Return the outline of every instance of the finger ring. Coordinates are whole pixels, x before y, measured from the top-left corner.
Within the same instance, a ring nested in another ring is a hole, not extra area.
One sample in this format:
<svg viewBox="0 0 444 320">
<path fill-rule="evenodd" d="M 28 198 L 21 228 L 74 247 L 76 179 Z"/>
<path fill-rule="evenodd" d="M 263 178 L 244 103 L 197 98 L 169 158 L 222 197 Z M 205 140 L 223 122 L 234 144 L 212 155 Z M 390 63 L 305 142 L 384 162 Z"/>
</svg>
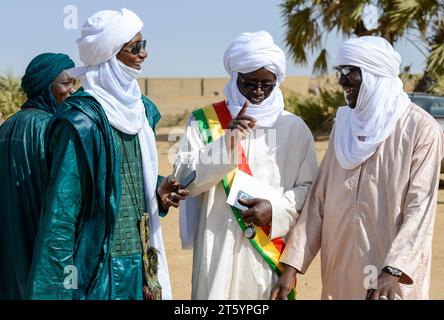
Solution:
<svg viewBox="0 0 444 320">
<path fill-rule="evenodd" d="M 379 300 L 388 300 L 387 296 L 383 295 L 382 294 L 379 298 Z"/>
<path fill-rule="evenodd" d="M 395 294 L 394 299 L 395 300 L 402 300 L 401 296 L 397 294 Z"/>
</svg>

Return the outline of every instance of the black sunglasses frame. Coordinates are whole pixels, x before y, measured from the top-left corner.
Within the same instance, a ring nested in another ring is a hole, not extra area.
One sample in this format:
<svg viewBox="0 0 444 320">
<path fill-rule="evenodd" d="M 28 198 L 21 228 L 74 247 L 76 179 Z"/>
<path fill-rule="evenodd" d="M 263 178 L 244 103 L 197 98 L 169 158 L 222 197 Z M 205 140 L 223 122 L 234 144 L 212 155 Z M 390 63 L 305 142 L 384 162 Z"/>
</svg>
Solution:
<svg viewBox="0 0 444 320">
<path fill-rule="evenodd" d="M 245 89 L 253 91 L 260 87 L 262 91 L 266 92 L 270 92 L 271 91 L 275 88 L 276 84 L 277 83 L 267 83 L 255 82 L 247 81 L 239 74 L 238 73 L 238 77 L 241 82 L 242 82 Z"/>
<path fill-rule="evenodd" d="M 335 67 L 336 71 L 336 78 L 339 79 L 340 79 L 341 75 L 343 75 L 348 78 L 351 73 L 355 71 L 360 71 L 360 68 L 355 66 L 345 66 L 341 67 Z"/>
<path fill-rule="evenodd" d="M 134 55 L 138 55 L 142 49 L 146 50 L 146 48 L 147 40 L 143 40 L 136 42 L 131 48 L 130 50 L 123 50 Z"/>
</svg>

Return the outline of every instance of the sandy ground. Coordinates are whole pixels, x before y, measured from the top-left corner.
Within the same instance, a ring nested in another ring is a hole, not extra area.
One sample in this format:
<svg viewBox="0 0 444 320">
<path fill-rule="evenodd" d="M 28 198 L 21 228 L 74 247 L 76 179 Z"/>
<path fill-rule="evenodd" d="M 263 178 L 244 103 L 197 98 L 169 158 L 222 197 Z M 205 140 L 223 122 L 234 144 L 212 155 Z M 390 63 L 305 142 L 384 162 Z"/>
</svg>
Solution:
<svg viewBox="0 0 444 320">
<path fill-rule="evenodd" d="M 166 217 L 161 220 L 165 245 L 167 253 L 170 274 L 174 299 L 183 299 L 188 300 L 191 296 L 192 251 L 188 250 L 182 250 L 180 242 L 179 231 L 179 223 L 178 210 L 173 208 Z M 439 191 L 438 206 L 433 242 L 433 253 L 430 296 L 431 299 L 444 299 L 444 190 L 442 187 Z M 321 286 L 319 254 L 305 275 L 298 278 L 298 299 L 320 299 Z M 168 160 L 168 153 L 173 143 L 164 141 L 158 141 L 159 162 L 160 164 L 159 170 L 161 175 L 167 175 L 171 173 L 172 166 Z M 322 158 L 327 147 L 327 141 L 315 143 L 319 162 Z M 159 130 L 158 134 L 161 140 L 165 140 L 165 134 L 171 130 L 164 128 Z M 442 174 L 441 181 L 444 178 Z"/>
</svg>

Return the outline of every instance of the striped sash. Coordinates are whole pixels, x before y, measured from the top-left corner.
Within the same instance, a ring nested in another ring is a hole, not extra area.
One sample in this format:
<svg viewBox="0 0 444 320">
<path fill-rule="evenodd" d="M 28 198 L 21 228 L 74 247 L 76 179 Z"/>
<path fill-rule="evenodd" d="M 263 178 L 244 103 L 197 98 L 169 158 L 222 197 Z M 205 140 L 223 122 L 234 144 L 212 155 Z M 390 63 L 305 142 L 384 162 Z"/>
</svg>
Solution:
<svg viewBox="0 0 444 320">
<path fill-rule="evenodd" d="M 224 135 L 226 129 L 232 118 L 230 113 L 224 101 L 214 104 L 194 111 L 193 114 L 199 125 L 200 132 L 205 143 L 208 144 Z M 285 246 L 283 238 L 279 238 L 272 240 L 269 239 L 270 226 L 255 226 L 256 231 L 256 235 L 254 239 L 250 239 L 250 242 L 276 274 L 280 275 L 283 270 L 283 266 L 279 261 L 280 256 Z M 253 176 L 252 172 L 249 166 L 243 149 L 240 143 L 238 145 L 238 167 L 230 172 L 222 179 L 221 183 L 228 197 L 233 180 L 237 170 L 241 170 L 249 175 Z M 238 209 L 234 207 L 230 207 L 242 231 L 246 229 L 245 223 Z M 292 300 L 296 297 L 293 289 L 287 297 Z"/>
</svg>

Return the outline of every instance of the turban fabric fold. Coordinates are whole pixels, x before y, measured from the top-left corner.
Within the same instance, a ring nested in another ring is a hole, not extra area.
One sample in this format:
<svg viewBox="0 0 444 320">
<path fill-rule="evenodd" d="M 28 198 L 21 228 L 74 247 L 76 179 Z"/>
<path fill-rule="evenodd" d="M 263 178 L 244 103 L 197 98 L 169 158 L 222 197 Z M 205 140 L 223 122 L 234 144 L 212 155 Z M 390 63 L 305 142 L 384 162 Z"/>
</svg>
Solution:
<svg viewBox="0 0 444 320">
<path fill-rule="evenodd" d="M 109 60 L 118 53 L 125 43 L 129 42 L 143 27 L 143 23 L 139 17 L 133 12 L 123 7 L 120 11 L 106 10 L 100 11 L 88 18 L 86 23 L 82 26 L 81 38 L 77 40 L 79 47 L 80 60 L 87 66 L 91 66 L 98 65 Z"/>
<path fill-rule="evenodd" d="M 277 82 L 275 87 L 269 96 L 259 105 L 251 104 L 247 110 L 247 115 L 251 116 L 257 119 L 257 125 L 260 127 L 270 127 L 274 125 L 278 117 L 284 109 L 284 100 L 279 85 L 285 78 L 286 60 L 284 52 L 275 44 L 271 35 L 265 31 L 260 31 L 252 33 L 246 32 L 239 35 L 228 47 L 225 52 L 223 60 L 225 69 L 231 77 L 230 81 L 226 85 L 224 91 L 232 117 L 236 117 L 243 105 L 247 99 L 240 92 L 237 85 L 237 81 L 238 73 L 249 73 L 264 68 L 273 73 L 276 77 Z"/>
<path fill-rule="evenodd" d="M 401 62 L 401 57 L 383 37 L 365 36 L 363 37 L 349 39 L 342 44 L 336 60 L 336 65 L 351 65 L 361 68 L 361 81 L 356 107 L 352 109 L 346 106 L 338 108 L 336 118 L 334 144 L 337 158 L 341 166 L 345 169 L 354 169 L 373 155 L 377 148 L 395 129 L 397 122 L 406 111 L 410 104 L 410 100 L 403 89 L 403 83 L 398 76 Z"/>
<path fill-rule="evenodd" d="M 248 73 L 257 70 L 263 67 L 275 74 L 279 83 L 281 83 L 285 77 L 286 61 L 284 52 L 275 44 L 271 35 L 266 30 L 253 33 L 241 33 L 227 48 L 224 55 L 224 66 L 227 72 L 231 75 L 233 72 Z"/>
<path fill-rule="evenodd" d="M 48 89 L 52 83 L 64 70 L 72 68 L 75 66 L 74 62 L 70 59 L 68 55 L 60 53 L 57 54 L 53 53 L 44 53 L 37 56 L 30 62 L 22 79 L 21 86 L 30 100 L 41 95 L 44 91 Z"/>
</svg>

